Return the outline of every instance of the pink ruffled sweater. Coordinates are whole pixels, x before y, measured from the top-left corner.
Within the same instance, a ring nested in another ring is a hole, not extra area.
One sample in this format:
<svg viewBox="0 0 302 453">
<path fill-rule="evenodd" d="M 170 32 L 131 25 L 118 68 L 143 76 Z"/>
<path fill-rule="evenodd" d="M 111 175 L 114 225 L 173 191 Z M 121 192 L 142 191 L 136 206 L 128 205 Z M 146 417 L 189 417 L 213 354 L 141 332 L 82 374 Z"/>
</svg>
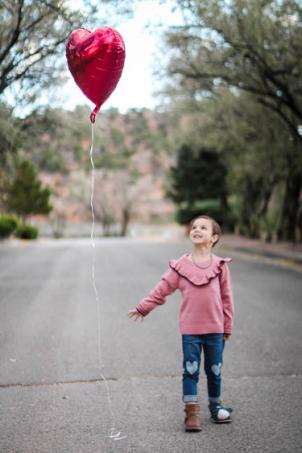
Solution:
<svg viewBox="0 0 302 453">
<path fill-rule="evenodd" d="M 178 259 L 169 261 L 169 268 L 163 275 L 160 281 L 150 293 L 148 296 L 140 301 L 136 308 L 142 315 L 146 315 L 157 306 L 165 303 L 165 298 L 179 288 L 183 300 L 180 308 L 179 321 L 179 327 L 181 334 L 232 333 L 233 326 L 234 308 L 233 296 L 230 272 L 227 263 L 233 260 L 230 258 L 223 258 L 213 254 L 210 266 L 206 269 L 202 269 L 190 260 L 189 255 L 185 254 Z"/>
</svg>

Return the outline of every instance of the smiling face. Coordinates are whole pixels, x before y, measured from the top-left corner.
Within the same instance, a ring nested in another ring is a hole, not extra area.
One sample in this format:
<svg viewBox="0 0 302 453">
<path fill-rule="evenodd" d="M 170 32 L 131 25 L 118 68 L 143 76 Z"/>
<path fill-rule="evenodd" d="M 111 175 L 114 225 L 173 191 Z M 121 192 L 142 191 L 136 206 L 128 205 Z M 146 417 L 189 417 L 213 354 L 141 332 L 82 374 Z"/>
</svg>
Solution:
<svg viewBox="0 0 302 453">
<path fill-rule="evenodd" d="M 192 225 L 189 236 L 194 245 L 200 245 L 210 247 L 214 246 L 213 245 L 219 238 L 218 234 L 213 234 L 213 222 L 209 219 L 201 218 L 197 218 Z"/>
</svg>

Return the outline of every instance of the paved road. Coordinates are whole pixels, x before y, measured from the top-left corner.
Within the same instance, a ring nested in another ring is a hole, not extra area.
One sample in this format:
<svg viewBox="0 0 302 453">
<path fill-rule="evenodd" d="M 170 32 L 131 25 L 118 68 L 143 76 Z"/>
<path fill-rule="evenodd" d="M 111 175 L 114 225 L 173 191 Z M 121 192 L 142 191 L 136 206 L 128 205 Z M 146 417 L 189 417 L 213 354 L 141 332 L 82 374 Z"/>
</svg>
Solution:
<svg viewBox="0 0 302 453">
<path fill-rule="evenodd" d="M 166 304 L 153 312 L 141 324 L 128 320 L 126 312 L 152 288 L 166 269 L 169 258 L 177 257 L 191 248 L 186 241 L 176 243 L 146 242 L 107 239 L 96 243 L 96 280 L 100 299 L 101 349 L 102 369 L 98 364 L 98 326 L 97 307 L 91 279 L 92 249 L 88 241 L 45 241 L 27 245 L 1 244 L 0 249 L 1 308 L 0 325 L 0 453 L 108 453 L 112 452 L 155 453 L 212 453 L 257 452 L 287 453 L 302 451 L 301 417 L 302 361 L 301 357 L 302 331 L 302 285 L 301 274 L 228 252 L 234 259 L 231 265 L 236 307 L 235 330 L 232 340 L 226 344 L 223 372 L 223 401 L 234 408 L 234 422 L 228 426 L 211 424 L 207 410 L 205 377 L 201 377 L 200 386 L 203 429 L 202 433 L 184 433 L 183 428 L 183 405 L 181 401 L 181 349 L 178 325 L 179 293 L 171 295 Z M 119 440 L 108 437 L 113 427 L 120 432 Z M 226 256 L 221 246 L 214 252 Z"/>
</svg>

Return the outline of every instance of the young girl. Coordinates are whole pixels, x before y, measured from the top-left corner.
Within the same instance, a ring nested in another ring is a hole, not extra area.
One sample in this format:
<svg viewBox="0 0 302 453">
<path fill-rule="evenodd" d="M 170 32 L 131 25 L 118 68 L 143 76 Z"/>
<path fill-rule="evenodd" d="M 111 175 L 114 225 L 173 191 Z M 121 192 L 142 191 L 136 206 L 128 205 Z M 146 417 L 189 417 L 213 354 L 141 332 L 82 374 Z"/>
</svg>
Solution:
<svg viewBox="0 0 302 453">
<path fill-rule="evenodd" d="M 232 258 L 223 258 L 213 254 L 212 249 L 217 243 L 221 235 L 221 229 L 217 222 L 210 217 L 203 215 L 192 220 L 190 224 L 189 237 L 193 244 L 193 252 L 182 256 L 176 260 L 170 260 L 168 269 L 163 275 L 160 281 L 146 298 L 142 299 L 136 307 L 128 312 L 128 317 L 142 320 L 154 308 L 165 303 L 165 298 L 177 289 L 181 292 L 183 301 L 180 310 L 179 325 L 182 336 L 183 360 L 183 395 L 182 399 L 185 404 L 185 431 L 201 431 L 197 386 L 199 377 L 202 348 L 204 352 L 204 369 L 207 377 L 208 405 L 212 420 L 216 423 L 231 423 L 231 408 L 222 407 L 221 396 L 221 369 L 223 362 L 223 351 L 225 342 L 232 335 L 234 307 L 230 273 L 227 264 Z"/>
</svg>

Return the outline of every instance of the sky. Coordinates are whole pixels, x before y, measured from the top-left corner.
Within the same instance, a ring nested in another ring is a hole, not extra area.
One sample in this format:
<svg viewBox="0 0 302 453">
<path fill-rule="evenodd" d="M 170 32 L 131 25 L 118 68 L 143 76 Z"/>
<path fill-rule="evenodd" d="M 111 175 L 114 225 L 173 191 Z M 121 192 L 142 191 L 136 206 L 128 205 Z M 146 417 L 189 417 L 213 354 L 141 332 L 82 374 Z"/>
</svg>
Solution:
<svg viewBox="0 0 302 453">
<path fill-rule="evenodd" d="M 160 88 L 159 83 L 152 74 L 154 67 L 155 60 L 158 56 L 157 48 L 161 46 L 159 36 L 159 32 L 154 29 L 153 25 L 160 23 L 164 23 L 164 25 L 171 25 L 181 21 L 180 16 L 172 12 L 168 3 L 160 4 L 160 0 L 146 0 L 137 5 L 133 19 L 126 19 L 121 23 L 115 27 L 121 34 L 125 42 L 126 50 L 126 56 L 124 69 L 120 80 L 115 90 L 104 104 L 104 108 L 116 107 L 123 113 L 131 108 L 154 108 L 158 103 L 158 99 L 154 93 L 155 90 Z M 73 110 L 75 106 L 84 104 L 93 107 L 91 101 L 87 100 L 75 83 L 69 71 L 67 74 L 68 78 L 67 82 L 60 90 L 60 96 L 63 101 L 62 107 L 68 110 Z M 81 4 L 80 0 L 73 1 L 73 6 Z M 99 26 L 111 26 L 110 22 Z M 152 25 L 146 29 L 147 24 Z"/>
</svg>

